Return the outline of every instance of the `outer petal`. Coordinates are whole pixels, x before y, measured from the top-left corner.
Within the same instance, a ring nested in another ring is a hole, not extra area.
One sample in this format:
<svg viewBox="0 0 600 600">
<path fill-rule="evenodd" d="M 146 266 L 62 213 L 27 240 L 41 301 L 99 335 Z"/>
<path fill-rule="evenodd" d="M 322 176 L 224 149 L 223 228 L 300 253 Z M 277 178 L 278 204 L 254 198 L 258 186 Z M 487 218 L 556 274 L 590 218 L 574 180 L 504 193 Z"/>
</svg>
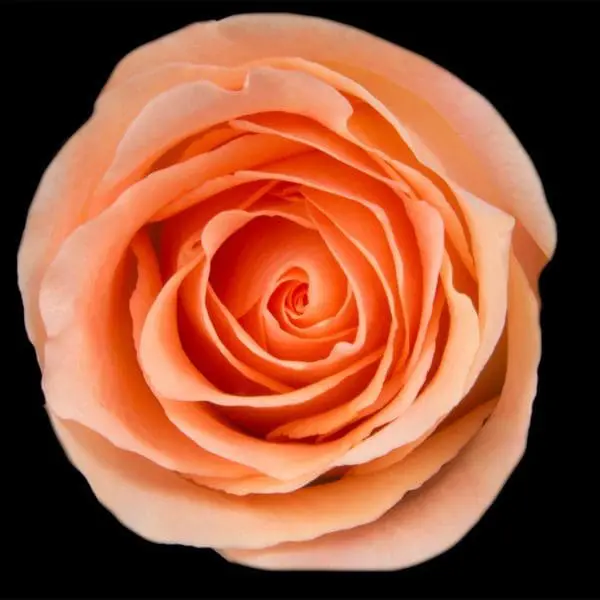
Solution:
<svg viewBox="0 0 600 600">
<path fill-rule="evenodd" d="M 267 569 L 313 569 L 376 570 L 405 568 L 432 558 L 456 544 L 478 521 L 497 495 L 524 453 L 533 400 L 536 391 L 537 371 L 541 349 L 539 321 L 539 305 L 519 263 L 513 258 L 511 262 L 508 322 L 509 363 L 507 377 L 498 406 L 479 434 L 452 464 L 421 490 L 403 501 L 376 522 L 347 531 L 334 533 L 309 542 L 284 544 L 263 550 L 254 551 L 226 550 L 221 553 L 230 560 L 247 565 Z"/>
<path fill-rule="evenodd" d="M 121 451 L 96 434 L 73 423 L 54 419 L 53 424 L 72 461 L 86 476 L 98 498 L 119 518 L 136 532 L 155 541 L 214 547 L 235 545 L 240 548 L 255 549 L 269 546 L 289 540 L 300 541 L 313 539 L 317 536 L 371 522 L 381 516 L 410 491 L 418 488 L 457 455 L 479 429 L 492 407 L 487 403 L 424 442 L 403 461 L 385 470 L 364 476 L 348 478 L 319 487 L 305 488 L 288 494 L 236 496 L 219 493 L 194 484 L 136 455 Z"/>
<path fill-rule="evenodd" d="M 231 66 L 274 56 L 301 57 L 338 68 L 375 93 L 385 103 L 391 98 L 386 80 L 394 84 L 393 97 L 404 96 L 392 109 L 404 123 L 411 122 L 411 131 L 427 132 L 427 146 L 440 156 L 448 175 L 475 194 L 493 202 L 517 219 L 546 256 L 550 259 L 556 244 L 556 226 L 547 205 L 541 184 L 529 157 L 507 124 L 488 101 L 453 75 L 423 57 L 353 27 L 314 17 L 283 14 L 237 15 L 223 20 L 195 24 L 137 49 L 119 63 L 105 89 L 119 85 L 134 75 L 161 64 L 180 61 Z M 478 180 L 478 174 L 490 175 L 491 181 Z M 458 134 L 454 144 L 447 144 L 454 131 Z M 495 189 L 491 197 L 487 188 L 490 183 Z"/>
<path fill-rule="evenodd" d="M 41 348 L 46 336 L 37 301 L 41 282 L 46 269 L 58 252 L 60 245 L 77 226 L 85 220 L 94 191 L 110 165 L 117 147 L 127 128 L 148 102 L 159 94 L 181 83 L 200 80 L 211 72 L 206 69 L 187 64 L 172 64 L 144 72 L 144 76 L 121 88 L 118 93 L 105 95 L 96 105 L 92 118 L 76 132 L 55 157 L 44 174 L 30 208 L 26 227 L 22 239 L 18 257 L 19 287 L 23 298 L 27 332 L 38 353 L 38 359 L 43 360 Z"/>
</svg>

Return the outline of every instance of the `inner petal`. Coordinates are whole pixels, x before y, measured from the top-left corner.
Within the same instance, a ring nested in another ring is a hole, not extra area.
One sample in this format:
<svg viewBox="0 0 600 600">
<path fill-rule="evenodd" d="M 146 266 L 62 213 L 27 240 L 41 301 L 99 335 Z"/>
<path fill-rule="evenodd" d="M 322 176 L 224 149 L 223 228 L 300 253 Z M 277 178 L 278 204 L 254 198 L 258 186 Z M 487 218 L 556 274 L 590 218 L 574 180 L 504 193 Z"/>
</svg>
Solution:
<svg viewBox="0 0 600 600">
<path fill-rule="evenodd" d="M 317 233 L 289 219 L 275 215 L 258 217 L 248 222 L 225 241 L 212 258 L 209 281 L 216 296 L 233 317 L 248 314 L 248 307 L 258 304 L 267 305 L 271 311 L 281 308 L 290 322 L 301 316 L 307 317 L 311 325 L 336 316 L 346 301 L 347 283 L 345 275 Z M 333 335 L 308 338 L 297 337 L 280 326 L 272 312 L 267 311 L 256 316 L 254 323 L 255 341 L 273 356 L 288 361 L 312 362 L 327 358 L 338 342 L 354 340 L 356 327 L 346 327 Z M 223 315 L 215 314 L 211 307 L 219 310 L 214 299 L 208 305 L 218 333 L 224 333 L 218 323 Z M 271 294 L 269 283 L 273 279 L 283 281 Z M 192 302 L 184 291 L 184 303 L 193 309 Z M 289 278 L 292 271 L 296 278 Z"/>
<path fill-rule="evenodd" d="M 274 179 L 296 183 L 304 186 L 313 194 L 312 189 L 341 198 L 341 202 L 349 201 L 348 207 L 356 203 L 361 204 L 374 214 L 381 223 L 383 230 L 382 240 L 378 239 L 371 242 L 381 245 L 386 243 L 394 259 L 392 278 L 387 281 L 397 281 L 391 294 L 400 299 L 394 301 L 396 310 L 401 308 L 402 322 L 405 330 L 403 354 L 408 354 L 410 341 L 416 336 L 421 312 L 420 302 L 421 292 L 421 269 L 420 258 L 412 223 L 407 217 L 403 203 L 399 198 L 387 185 L 351 168 L 329 156 L 319 153 L 311 153 L 296 157 L 275 162 L 263 168 L 244 171 L 244 175 L 250 179 Z M 348 221 L 347 214 L 341 209 L 336 216 Z"/>
<path fill-rule="evenodd" d="M 346 297 L 338 312 L 333 316 L 313 324 L 308 325 L 301 319 L 303 313 L 295 314 L 285 309 L 281 295 L 286 294 L 285 281 L 273 293 L 269 298 L 268 307 L 269 311 L 277 321 L 277 325 L 287 332 L 301 338 L 322 338 L 339 333 L 340 330 L 356 327 L 357 321 L 356 303 L 351 286 L 347 284 Z M 269 318 L 269 323 L 273 322 Z"/>
<path fill-rule="evenodd" d="M 228 238 L 219 248 L 213 257 L 209 282 L 217 295 L 234 317 L 238 318 L 249 311 L 252 306 L 262 298 L 271 277 L 285 265 L 300 267 L 306 272 L 308 282 L 297 282 L 302 285 L 303 295 L 296 292 L 295 304 L 291 307 L 296 314 L 304 313 L 309 314 L 316 320 L 322 320 L 335 314 L 344 302 L 346 291 L 346 277 L 316 231 L 285 218 L 274 216 L 254 218 Z M 302 297 L 304 302 L 298 311 Z M 306 302 L 310 293 L 310 303 Z"/>
<path fill-rule="evenodd" d="M 245 363 L 260 372 L 266 373 L 292 386 L 305 385 L 328 376 L 348 366 L 359 358 L 375 350 L 387 333 L 384 321 L 386 299 L 379 292 L 381 287 L 374 272 L 370 277 L 371 267 L 362 259 L 357 258 L 350 264 L 347 259 L 334 253 L 335 259 L 343 264 L 357 299 L 359 318 L 357 337 L 352 344 L 337 344 L 324 360 L 307 362 L 297 361 L 282 361 L 267 353 L 247 333 L 208 284 L 209 268 L 197 269 L 185 280 L 180 297 L 191 319 L 202 319 L 198 326 L 213 328 L 216 343 L 224 342 L 228 350 Z M 229 228 L 229 233 L 239 229 L 252 220 L 261 217 L 260 213 L 249 213 L 242 211 L 230 211 L 216 216 L 203 232 L 203 242 L 210 259 L 229 234 L 225 233 Z M 368 323 L 377 318 L 379 327 L 369 327 Z M 372 280 L 370 287 L 366 282 Z M 357 250 L 348 250 L 356 254 Z"/>
</svg>

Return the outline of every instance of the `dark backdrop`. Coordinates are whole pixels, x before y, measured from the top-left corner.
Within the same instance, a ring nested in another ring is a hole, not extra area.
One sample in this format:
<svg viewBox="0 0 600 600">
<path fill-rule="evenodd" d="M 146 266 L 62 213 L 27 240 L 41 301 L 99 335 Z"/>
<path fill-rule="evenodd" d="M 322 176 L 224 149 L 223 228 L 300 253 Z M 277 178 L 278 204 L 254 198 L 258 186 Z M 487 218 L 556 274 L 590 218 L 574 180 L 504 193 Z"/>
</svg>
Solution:
<svg viewBox="0 0 600 600">
<path fill-rule="evenodd" d="M 597 596 L 598 517 L 591 500 L 598 475 L 596 422 L 598 391 L 593 382 L 597 316 L 594 287 L 598 272 L 597 236 L 593 231 L 598 205 L 597 92 L 599 5 L 578 3 L 325 2 L 233 3 L 224 2 L 0 3 L 2 144 L 2 204 L 4 211 L 3 241 L 9 258 L 2 295 L 11 298 L 17 313 L 4 313 L 4 326 L 15 338 L 4 339 L 3 376 L 14 382 L 3 389 L 0 429 L 3 446 L 0 486 L 0 594 L 7 596 L 302 597 L 398 597 Z M 95 500 L 85 481 L 66 460 L 47 423 L 35 355 L 24 334 L 14 260 L 27 209 L 43 170 L 63 143 L 90 116 L 93 101 L 117 61 L 136 46 L 196 20 L 220 18 L 237 12 L 298 12 L 324 16 L 355 25 L 425 55 L 462 78 L 488 98 L 504 116 L 531 155 L 539 171 L 559 227 L 559 247 L 555 259 L 542 277 L 544 353 L 527 455 L 491 509 L 465 539 L 449 552 L 421 566 L 394 573 L 268 573 L 228 564 L 212 551 L 153 545 L 128 532 Z"/>
</svg>

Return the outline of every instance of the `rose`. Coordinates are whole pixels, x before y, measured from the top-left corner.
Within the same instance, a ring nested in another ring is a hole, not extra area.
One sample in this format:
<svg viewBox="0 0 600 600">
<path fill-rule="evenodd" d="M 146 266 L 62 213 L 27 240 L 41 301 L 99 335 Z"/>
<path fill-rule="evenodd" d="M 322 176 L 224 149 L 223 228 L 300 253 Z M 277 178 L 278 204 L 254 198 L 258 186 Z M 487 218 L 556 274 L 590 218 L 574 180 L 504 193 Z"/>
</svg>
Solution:
<svg viewBox="0 0 600 600">
<path fill-rule="evenodd" d="M 96 104 L 92 118 L 68 142 L 46 171 L 32 205 L 19 254 L 19 277 L 28 334 L 38 354 L 49 415 L 61 444 L 100 500 L 123 523 L 147 539 L 215 548 L 229 560 L 265 568 L 387 569 L 404 567 L 434 556 L 459 541 L 491 503 L 524 452 L 540 352 L 538 276 L 555 249 L 556 229 L 533 165 L 505 122 L 483 98 L 451 75 L 419 56 L 347 26 L 315 18 L 286 15 L 248 15 L 196 24 L 135 50 L 117 66 Z"/>
</svg>

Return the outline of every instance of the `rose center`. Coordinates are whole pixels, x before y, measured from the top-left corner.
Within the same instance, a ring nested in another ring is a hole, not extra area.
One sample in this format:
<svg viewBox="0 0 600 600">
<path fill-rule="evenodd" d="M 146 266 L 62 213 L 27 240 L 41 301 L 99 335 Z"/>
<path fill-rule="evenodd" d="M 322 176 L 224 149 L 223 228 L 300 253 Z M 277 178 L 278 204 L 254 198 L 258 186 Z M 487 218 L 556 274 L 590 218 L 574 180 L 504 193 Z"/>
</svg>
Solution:
<svg viewBox="0 0 600 600">
<path fill-rule="evenodd" d="M 298 316 L 303 314 L 309 303 L 308 287 L 308 283 L 301 282 L 288 292 L 285 302 L 286 309 L 291 316 Z"/>
</svg>

